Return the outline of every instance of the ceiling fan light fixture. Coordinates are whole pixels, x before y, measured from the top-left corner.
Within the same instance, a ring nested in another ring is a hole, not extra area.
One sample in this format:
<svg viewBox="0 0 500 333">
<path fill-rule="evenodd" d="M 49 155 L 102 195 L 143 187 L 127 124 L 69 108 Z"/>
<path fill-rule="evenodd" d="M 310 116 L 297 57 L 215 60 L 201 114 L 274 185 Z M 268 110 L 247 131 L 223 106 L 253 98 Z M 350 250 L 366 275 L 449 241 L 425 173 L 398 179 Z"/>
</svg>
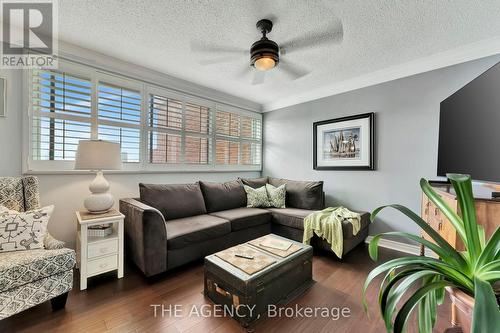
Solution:
<svg viewBox="0 0 500 333">
<path fill-rule="evenodd" d="M 261 57 L 255 61 L 254 66 L 257 70 L 264 71 L 270 70 L 276 66 L 276 63 L 272 58 L 268 57 Z"/>
</svg>

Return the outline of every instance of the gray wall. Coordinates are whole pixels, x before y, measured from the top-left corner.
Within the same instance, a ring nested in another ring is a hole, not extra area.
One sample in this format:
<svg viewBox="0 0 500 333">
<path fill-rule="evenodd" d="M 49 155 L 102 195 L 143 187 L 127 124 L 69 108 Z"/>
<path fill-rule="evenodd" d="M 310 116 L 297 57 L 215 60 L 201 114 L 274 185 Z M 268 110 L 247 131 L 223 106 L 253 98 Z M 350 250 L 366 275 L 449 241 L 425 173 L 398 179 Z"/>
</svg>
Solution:
<svg viewBox="0 0 500 333">
<path fill-rule="evenodd" d="M 15 176 L 21 174 L 22 128 L 21 124 L 22 120 L 22 115 L 20 111 L 22 93 L 21 89 L 22 85 L 22 77 L 19 70 L 0 70 L 0 76 L 5 77 L 7 83 L 5 117 L 0 117 L 0 176 Z"/>
<path fill-rule="evenodd" d="M 264 117 L 264 175 L 296 179 L 323 180 L 327 197 L 327 205 L 342 205 L 355 210 L 370 211 L 383 204 L 400 203 L 419 213 L 420 189 L 418 183 L 420 178 L 436 179 L 439 114 L 439 103 L 448 96 L 500 60 L 500 56 L 495 56 L 438 70 L 301 104 L 266 113 Z M 376 112 L 376 171 L 315 171 L 312 167 L 312 122 L 363 113 Z M 370 228 L 370 234 L 393 230 L 418 233 L 419 229 L 407 219 L 396 213 L 389 210 L 381 213 L 380 218 Z"/>
</svg>

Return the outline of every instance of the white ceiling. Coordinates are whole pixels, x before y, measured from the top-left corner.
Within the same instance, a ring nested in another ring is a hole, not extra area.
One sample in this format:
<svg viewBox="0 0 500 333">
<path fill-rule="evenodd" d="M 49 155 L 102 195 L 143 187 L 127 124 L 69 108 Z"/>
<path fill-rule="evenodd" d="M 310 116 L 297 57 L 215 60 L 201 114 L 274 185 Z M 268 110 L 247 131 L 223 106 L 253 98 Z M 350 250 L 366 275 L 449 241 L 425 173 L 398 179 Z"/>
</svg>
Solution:
<svg viewBox="0 0 500 333">
<path fill-rule="evenodd" d="M 500 1 L 442 0 L 347 0 L 343 1 L 313 0 L 272 0 L 267 1 L 231 0 L 184 0 L 172 1 L 150 0 L 108 0 L 104 1 L 80 0 L 59 0 L 59 36 L 62 40 L 140 65 L 262 104 L 265 110 L 283 106 L 309 98 L 317 98 L 329 93 L 328 87 L 338 87 L 375 73 L 383 77 L 384 69 L 393 70 L 399 66 L 437 55 L 450 54 L 471 44 L 485 46 L 487 40 L 500 38 Z M 278 43 L 332 29 L 343 28 L 343 41 L 339 44 L 327 44 L 285 54 L 283 58 L 311 71 L 308 75 L 293 81 L 280 70 L 269 71 L 263 85 L 251 85 L 252 77 L 248 56 L 244 54 L 225 63 L 201 66 L 200 61 L 229 56 L 228 54 L 204 54 L 191 52 L 192 42 L 247 49 L 260 36 L 254 25 L 260 18 L 273 18 L 275 25 L 269 37 Z M 486 56 L 491 50 L 481 50 L 474 57 Z M 442 61 L 432 66 L 445 66 L 451 64 Z M 419 71 L 432 69 L 422 66 Z M 366 80 L 358 86 L 370 84 Z M 348 89 L 357 88 L 352 83 Z"/>
</svg>

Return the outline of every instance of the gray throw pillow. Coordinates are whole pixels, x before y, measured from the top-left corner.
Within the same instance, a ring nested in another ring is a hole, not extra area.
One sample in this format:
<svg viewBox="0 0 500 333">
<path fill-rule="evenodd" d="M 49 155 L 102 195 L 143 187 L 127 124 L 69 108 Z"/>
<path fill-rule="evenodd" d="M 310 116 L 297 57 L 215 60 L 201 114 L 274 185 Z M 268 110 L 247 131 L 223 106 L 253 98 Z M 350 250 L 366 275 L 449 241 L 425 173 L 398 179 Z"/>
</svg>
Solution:
<svg viewBox="0 0 500 333">
<path fill-rule="evenodd" d="M 286 192 L 286 184 L 283 184 L 277 187 L 274 186 L 270 184 L 266 184 L 266 188 L 269 200 L 272 207 L 279 208 L 285 208 Z"/>
<path fill-rule="evenodd" d="M 245 185 L 243 185 L 246 193 L 247 195 L 247 207 L 255 207 L 253 208 L 262 207 L 270 207 L 269 197 L 268 199 L 267 191 L 265 186 L 255 189 L 249 186 Z"/>
</svg>

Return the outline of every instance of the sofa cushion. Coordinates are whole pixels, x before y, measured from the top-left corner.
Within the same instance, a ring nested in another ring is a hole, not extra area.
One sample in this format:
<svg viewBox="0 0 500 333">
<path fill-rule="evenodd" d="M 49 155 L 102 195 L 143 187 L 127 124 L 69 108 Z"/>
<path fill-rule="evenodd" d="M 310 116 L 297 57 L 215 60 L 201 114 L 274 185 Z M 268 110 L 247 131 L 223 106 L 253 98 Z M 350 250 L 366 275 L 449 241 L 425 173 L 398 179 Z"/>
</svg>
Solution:
<svg viewBox="0 0 500 333">
<path fill-rule="evenodd" d="M 296 229 L 304 230 L 303 219 L 308 215 L 315 211 L 309 210 L 298 209 L 292 208 L 286 208 L 282 209 L 274 208 L 270 208 L 267 210 L 271 211 L 273 222 L 278 224 Z M 346 239 L 353 237 L 353 231 L 352 224 L 347 221 L 342 221 L 343 234 L 343 238 Z M 360 224 L 361 224 L 360 230 L 367 228 L 370 223 L 370 213 L 360 212 L 361 216 Z"/>
<path fill-rule="evenodd" d="M 16 287 L 70 270 L 74 267 L 76 259 L 74 250 L 63 248 L 64 249 L 51 250 L 39 249 L 27 251 L 17 251 L 0 253 L 0 292 L 6 291 Z"/>
<path fill-rule="evenodd" d="M 266 185 L 268 182 L 268 177 L 264 177 L 260 178 L 238 178 L 242 183 L 243 184 L 249 186 L 253 188 L 259 188 Z"/>
<path fill-rule="evenodd" d="M 246 206 L 247 200 L 245 191 L 242 185 L 238 180 L 222 183 L 216 183 L 199 181 L 208 213 L 219 211 L 232 209 Z"/>
<path fill-rule="evenodd" d="M 268 223 L 270 223 L 271 217 L 270 212 L 264 209 L 245 207 L 216 212 L 210 214 L 230 221 L 232 231 L 240 230 Z"/>
<path fill-rule="evenodd" d="M 186 247 L 196 243 L 215 238 L 231 233 L 231 226 L 229 221 L 215 216 L 205 214 L 194 216 L 171 220 L 166 223 L 167 237 L 167 249 L 177 249 Z"/>
<path fill-rule="evenodd" d="M 163 215 L 166 220 L 171 220 L 191 216 L 206 214 L 205 202 L 199 185 L 198 183 L 192 184 L 183 184 L 179 185 L 171 184 L 147 184 L 139 183 L 140 195 L 140 200 L 145 203 L 159 210 Z"/>
<path fill-rule="evenodd" d="M 323 187 L 323 181 L 298 181 L 274 178 L 269 177 L 269 183 L 276 187 L 286 184 L 286 207 L 302 209 L 319 210 L 324 208 Z"/>
<path fill-rule="evenodd" d="M 297 229 L 303 230 L 303 219 L 308 215 L 315 211 L 293 208 L 269 208 L 268 210 L 270 211 L 272 216 L 273 222 L 278 224 Z"/>
</svg>

